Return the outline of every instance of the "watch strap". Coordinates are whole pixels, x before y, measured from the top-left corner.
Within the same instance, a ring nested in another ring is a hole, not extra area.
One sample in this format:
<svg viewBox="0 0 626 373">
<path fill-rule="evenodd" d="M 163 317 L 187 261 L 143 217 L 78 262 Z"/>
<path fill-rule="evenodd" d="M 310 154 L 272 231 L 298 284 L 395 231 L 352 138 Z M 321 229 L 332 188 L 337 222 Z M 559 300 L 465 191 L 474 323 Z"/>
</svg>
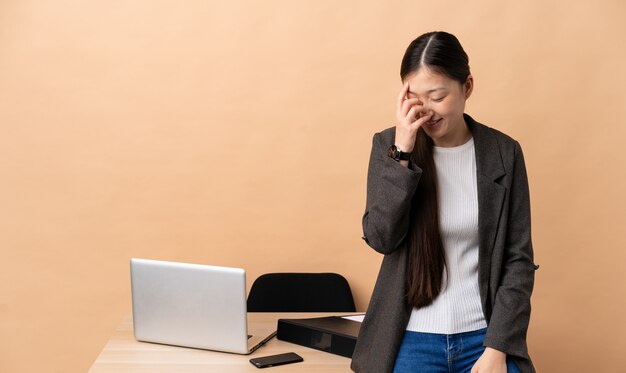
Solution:
<svg viewBox="0 0 626 373">
<path fill-rule="evenodd" d="M 388 152 L 388 156 L 397 161 L 406 160 L 410 160 L 411 156 L 411 152 L 404 152 L 395 145 L 393 145 L 389 148 Z"/>
</svg>

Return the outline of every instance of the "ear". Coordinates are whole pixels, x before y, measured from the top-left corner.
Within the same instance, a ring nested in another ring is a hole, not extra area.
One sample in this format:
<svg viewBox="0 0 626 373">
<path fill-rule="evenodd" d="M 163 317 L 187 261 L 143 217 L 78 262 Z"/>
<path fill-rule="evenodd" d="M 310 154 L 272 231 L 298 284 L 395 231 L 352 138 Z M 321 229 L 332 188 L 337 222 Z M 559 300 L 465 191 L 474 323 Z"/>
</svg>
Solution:
<svg viewBox="0 0 626 373">
<path fill-rule="evenodd" d="M 466 100 L 470 97 L 473 90 L 473 77 L 470 73 L 470 75 L 468 75 L 467 79 L 464 85 L 463 86 L 464 91 Z"/>
</svg>

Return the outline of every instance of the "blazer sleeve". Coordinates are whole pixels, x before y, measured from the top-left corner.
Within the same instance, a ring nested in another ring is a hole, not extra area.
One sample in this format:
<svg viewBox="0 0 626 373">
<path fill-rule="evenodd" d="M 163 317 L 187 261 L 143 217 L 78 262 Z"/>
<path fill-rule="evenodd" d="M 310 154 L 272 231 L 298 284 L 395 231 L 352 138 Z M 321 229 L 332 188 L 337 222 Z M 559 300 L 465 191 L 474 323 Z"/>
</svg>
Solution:
<svg viewBox="0 0 626 373">
<path fill-rule="evenodd" d="M 405 167 L 398 162 L 387 156 L 387 150 L 392 144 L 395 137 L 387 131 L 374 134 L 368 170 L 366 208 L 362 221 L 364 235 L 363 238 L 370 247 L 383 254 L 388 254 L 396 250 L 402 243 L 408 230 L 410 217 L 411 202 L 418 185 L 422 170 L 409 160 L 409 167 Z"/>
<path fill-rule="evenodd" d="M 492 312 L 487 333 L 484 342 L 484 346 L 491 347 L 509 354 L 528 358 L 526 339 L 530 316 L 531 308 L 530 300 L 534 285 L 535 271 L 538 267 L 534 264 L 531 234 L 530 203 L 528 181 L 523 154 L 519 143 L 515 142 L 513 176 L 510 189 L 509 208 L 505 244 L 505 253 L 499 286 L 496 293 Z"/>
</svg>

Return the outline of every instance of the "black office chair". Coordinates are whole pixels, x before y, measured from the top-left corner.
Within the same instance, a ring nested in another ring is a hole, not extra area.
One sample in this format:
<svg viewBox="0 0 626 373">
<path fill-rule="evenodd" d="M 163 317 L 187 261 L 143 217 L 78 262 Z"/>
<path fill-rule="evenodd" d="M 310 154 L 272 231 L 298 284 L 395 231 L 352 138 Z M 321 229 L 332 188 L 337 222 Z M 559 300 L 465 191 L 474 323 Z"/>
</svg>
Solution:
<svg viewBox="0 0 626 373">
<path fill-rule="evenodd" d="M 356 308 L 348 282 L 343 276 L 335 273 L 271 273 L 262 275 L 256 279 L 251 288 L 247 302 L 247 308 L 249 312 L 355 312 Z"/>
</svg>

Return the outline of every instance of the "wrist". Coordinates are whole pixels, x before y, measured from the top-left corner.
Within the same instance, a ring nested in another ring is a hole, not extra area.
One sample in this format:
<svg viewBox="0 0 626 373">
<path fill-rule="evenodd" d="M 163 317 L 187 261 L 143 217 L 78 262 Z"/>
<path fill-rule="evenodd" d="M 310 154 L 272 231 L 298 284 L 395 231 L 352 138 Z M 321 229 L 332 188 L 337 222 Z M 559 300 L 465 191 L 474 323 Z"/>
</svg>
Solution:
<svg viewBox="0 0 626 373">
<path fill-rule="evenodd" d="M 506 360 L 506 353 L 503 352 L 490 347 L 486 347 L 484 353 L 491 356 L 491 357 L 495 359 L 499 359 Z"/>
<path fill-rule="evenodd" d="M 397 143 L 395 143 L 395 146 L 400 150 L 403 152 L 408 153 L 412 153 L 414 146 L 412 145 Z"/>
<path fill-rule="evenodd" d="M 397 161 L 408 161 L 411 157 L 411 153 L 406 151 L 400 147 L 396 145 L 392 145 L 388 150 L 387 155 L 391 158 Z"/>
</svg>

